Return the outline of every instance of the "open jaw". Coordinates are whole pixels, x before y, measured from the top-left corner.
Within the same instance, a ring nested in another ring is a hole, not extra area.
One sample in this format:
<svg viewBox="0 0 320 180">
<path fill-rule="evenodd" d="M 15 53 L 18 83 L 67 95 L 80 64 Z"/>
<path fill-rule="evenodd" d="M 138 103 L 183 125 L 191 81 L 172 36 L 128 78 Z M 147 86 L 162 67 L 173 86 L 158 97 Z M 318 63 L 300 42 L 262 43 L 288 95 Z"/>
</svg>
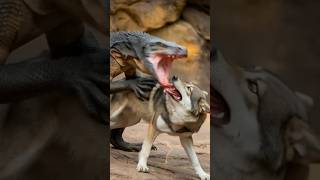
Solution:
<svg viewBox="0 0 320 180">
<path fill-rule="evenodd" d="M 229 123 L 230 121 L 230 108 L 228 104 L 221 94 L 218 91 L 211 87 L 210 97 L 211 101 L 210 99 L 211 109 L 210 107 L 211 113 L 211 122 L 216 126 L 221 127 L 221 126 Z"/>
<path fill-rule="evenodd" d="M 152 58 L 151 60 L 155 73 L 160 84 L 164 89 L 165 92 L 172 96 L 176 101 L 180 101 L 182 98 L 181 94 L 179 92 L 176 88 L 169 80 L 170 71 L 173 61 L 179 58 L 183 58 L 187 56 L 186 54 L 178 55 L 177 55 L 157 54 L 151 57 Z"/>
</svg>

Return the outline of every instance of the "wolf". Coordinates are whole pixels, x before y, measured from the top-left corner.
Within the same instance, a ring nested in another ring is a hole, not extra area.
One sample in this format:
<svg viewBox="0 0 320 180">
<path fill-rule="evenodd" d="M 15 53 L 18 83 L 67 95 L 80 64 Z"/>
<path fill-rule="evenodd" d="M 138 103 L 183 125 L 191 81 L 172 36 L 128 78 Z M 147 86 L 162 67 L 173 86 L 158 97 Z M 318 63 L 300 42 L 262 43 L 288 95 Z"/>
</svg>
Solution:
<svg viewBox="0 0 320 180">
<path fill-rule="evenodd" d="M 147 135 L 143 143 L 142 148 L 139 154 L 139 162 L 137 166 L 137 171 L 142 172 L 149 172 L 149 168 L 147 166 L 147 161 L 153 142 L 160 133 L 166 133 L 175 136 L 179 136 L 182 145 L 191 161 L 192 165 L 195 170 L 197 175 L 202 179 L 210 180 L 210 175 L 203 170 L 194 151 L 193 146 L 192 134 L 197 132 L 200 128 L 210 110 L 209 104 L 206 100 L 207 92 L 202 90 L 192 83 L 186 83 L 175 76 L 173 76 L 171 82 L 178 91 L 182 100 L 178 101 L 168 93 L 165 93 L 163 89 L 159 84 L 152 90 L 149 102 L 142 102 L 137 100 L 133 95 L 116 93 L 112 102 L 111 100 L 111 118 L 110 128 L 121 128 L 136 124 L 142 119 L 146 120 L 149 125 Z M 132 117 L 129 119 L 124 117 Z"/>
<path fill-rule="evenodd" d="M 214 162 L 212 167 L 215 171 L 214 178 L 221 180 L 304 180 L 308 179 L 308 171 L 310 163 L 319 163 L 320 157 L 320 144 L 308 121 L 309 117 L 308 115 L 314 103 L 312 98 L 302 93 L 295 91 L 290 88 L 276 75 L 260 67 L 242 68 L 232 64 L 228 63 L 220 52 L 212 52 L 210 100 L 211 112 L 211 132 L 212 142 L 215 148 L 212 148 L 212 157 L 211 162 Z"/>
</svg>

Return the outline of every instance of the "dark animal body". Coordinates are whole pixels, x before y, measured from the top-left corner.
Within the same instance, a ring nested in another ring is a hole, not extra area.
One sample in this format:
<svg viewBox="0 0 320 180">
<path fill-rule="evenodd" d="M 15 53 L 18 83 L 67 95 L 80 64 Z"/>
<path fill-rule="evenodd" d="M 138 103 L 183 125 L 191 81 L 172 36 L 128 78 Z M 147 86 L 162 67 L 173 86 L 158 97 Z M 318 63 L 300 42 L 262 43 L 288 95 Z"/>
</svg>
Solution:
<svg viewBox="0 0 320 180">
<path fill-rule="evenodd" d="M 28 0 L 2 0 L 0 4 L 0 63 L 4 64 L 11 51 L 44 33 L 45 33 L 51 52 L 51 58 L 40 57 L 14 64 L 0 65 L 1 72 L 0 85 L 1 103 L 9 103 L 1 113 L 0 123 L 1 133 L 0 141 L 1 147 L 0 156 L 2 160 L 0 164 L 0 179 L 34 180 L 39 179 L 107 179 L 107 156 L 108 152 L 106 144 L 107 126 L 98 121 L 90 115 L 91 111 L 100 111 L 99 117 L 105 121 L 107 100 L 106 92 L 108 79 L 106 79 L 106 49 L 97 51 L 95 41 L 92 41 L 92 37 L 85 32 L 84 22 L 88 23 L 105 34 L 104 11 L 102 1 L 91 1 L 81 0 L 77 3 L 70 1 Z M 54 91 L 59 89 L 64 91 Z"/>
<path fill-rule="evenodd" d="M 88 113 L 85 106 L 76 94 L 65 92 L 50 92 L 31 98 L 14 102 L 10 104 L 5 115 L 1 120 L 0 143 L 1 148 L 0 155 L 2 160 L 0 164 L 0 179 L 34 180 L 39 179 L 90 179 L 105 180 L 107 177 L 107 170 L 108 166 L 107 157 L 108 152 L 107 143 L 107 131 L 108 127 L 99 122 Z M 96 52 L 88 53 L 75 58 L 80 61 L 83 59 L 94 58 L 101 56 L 106 57 L 105 50 L 97 50 Z M 103 68 L 103 64 L 96 64 L 100 67 Z M 108 101 L 102 97 L 102 101 Z M 104 117 L 108 117 L 105 112 Z"/>
<path fill-rule="evenodd" d="M 57 94 L 49 94 L 33 98 L 13 104 L 8 115 L 1 128 L 1 150 L 0 155 L 2 160 L 0 166 L 0 179 L 7 180 L 44 180 L 42 179 L 63 180 L 75 179 L 82 180 L 103 180 L 107 179 L 108 158 L 107 139 L 107 127 L 103 126 L 88 115 L 76 96 Z"/>
<path fill-rule="evenodd" d="M 45 34 L 50 48 L 52 58 L 60 58 L 64 56 L 75 56 L 90 50 L 92 46 L 88 40 L 85 33 L 84 22 L 91 24 L 97 29 L 106 34 L 104 27 L 104 7 L 102 1 L 94 1 L 80 0 L 75 3 L 70 1 L 32 0 L 2 0 L 0 3 L 0 89 L 0 103 L 8 103 L 37 95 L 49 91 L 73 91 L 79 95 L 88 108 L 88 111 L 97 117 L 100 113 L 94 109 L 100 109 L 96 94 L 97 85 L 102 86 L 108 82 L 105 79 L 106 68 L 100 68 L 100 71 L 93 68 L 88 68 L 94 66 L 95 62 L 89 60 L 81 61 L 52 61 L 48 59 L 44 61 L 16 63 L 15 64 L 5 65 L 8 56 L 12 51 L 42 34 Z M 89 84 L 93 85 L 91 89 L 83 87 Z M 79 74 L 78 78 L 70 74 Z M 89 70 L 83 71 L 84 66 Z M 105 58 L 99 60 L 105 62 Z M 106 103 L 102 106 L 106 107 Z"/>
<path fill-rule="evenodd" d="M 94 0 L 95 1 L 79 0 L 75 2 L 58 0 L 59 1 L 47 0 L 2 0 L 0 3 L 0 17 L 1 21 L 0 32 L 0 62 L 4 63 L 7 57 L 11 51 L 37 37 L 44 33 L 46 34 L 49 45 L 57 48 L 75 41 L 80 38 L 83 32 L 83 22 L 86 22 L 92 25 L 103 33 L 107 34 L 105 30 L 104 13 L 104 5 L 102 1 Z M 84 5 L 90 5 L 90 9 Z"/>
</svg>

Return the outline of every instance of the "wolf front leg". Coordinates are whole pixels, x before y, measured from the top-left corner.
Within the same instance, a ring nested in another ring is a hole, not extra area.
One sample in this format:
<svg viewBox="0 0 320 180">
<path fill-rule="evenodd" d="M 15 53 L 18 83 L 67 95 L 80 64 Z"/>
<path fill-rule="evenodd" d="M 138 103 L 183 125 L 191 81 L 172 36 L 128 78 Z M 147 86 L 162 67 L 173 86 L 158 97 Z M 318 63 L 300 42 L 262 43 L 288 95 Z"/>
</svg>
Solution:
<svg viewBox="0 0 320 180">
<path fill-rule="evenodd" d="M 136 169 L 140 172 L 149 172 L 149 168 L 147 166 L 147 161 L 151 151 L 152 145 L 155 139 L 158 135 L 159 133 L 156 129 L 151 121 L 149 124 L 148 131 L 146 138 L 144 140 L 141 151 L 139 153 L 139 161 Z"/>
<path fill-rule="evenodd" d="M 194 149 L 193 146 L 193 141 L 192 136 L 185 137 L 181 136 L 180 137 L 180 141 L 189 158 L 191 161 L 192 165 L 195 170 L 197 175 L 199 176 L 201 180 L 210 180 L 210 175 L 205 172 L 202 168 L 200 164 Z"/>
</svg>

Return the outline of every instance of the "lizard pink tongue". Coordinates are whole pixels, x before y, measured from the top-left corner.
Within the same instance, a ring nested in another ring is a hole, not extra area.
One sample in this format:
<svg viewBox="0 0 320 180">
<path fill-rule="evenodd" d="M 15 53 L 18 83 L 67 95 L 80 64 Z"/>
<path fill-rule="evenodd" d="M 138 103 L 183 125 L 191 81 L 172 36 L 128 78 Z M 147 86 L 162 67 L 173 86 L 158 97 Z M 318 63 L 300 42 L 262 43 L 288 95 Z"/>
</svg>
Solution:
<svg viewBox="0 0 320 180">
<path fill-rule="evenodd" d="M 162 59 L 162 57 L 160 56 L 154 56 L 151 58 L 151 62 L 155 65 L 156 73 L 158 77 L 159 82 L 164 89 L 164 92 L 169 94 L 173 98 L 177 101 L 180 101 L 182 98 L 179 92 L 174 86 L 174 85 L 169 82 L 169 72 L 170 66 L 173 60 L 169 59 Z"/>
</svg>

